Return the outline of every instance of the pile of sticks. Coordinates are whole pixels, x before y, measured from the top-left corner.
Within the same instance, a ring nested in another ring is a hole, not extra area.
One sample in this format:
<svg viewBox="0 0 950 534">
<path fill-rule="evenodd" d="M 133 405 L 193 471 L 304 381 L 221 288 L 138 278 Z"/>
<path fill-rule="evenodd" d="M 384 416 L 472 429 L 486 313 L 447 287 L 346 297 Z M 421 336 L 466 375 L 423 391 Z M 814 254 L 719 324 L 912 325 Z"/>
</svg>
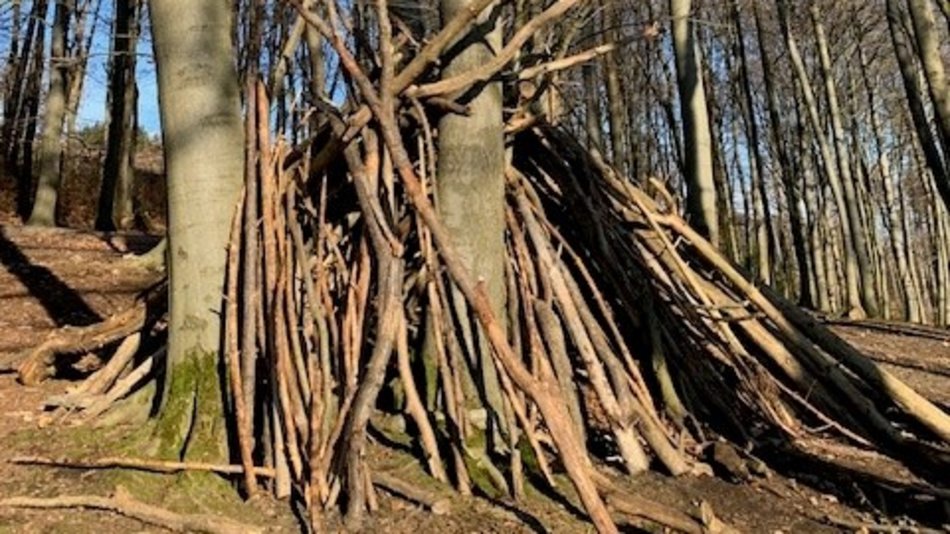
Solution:
<svg viewBox="0 0 950 534">
<path fill-rule="evenodd" d="M 256 172 L 250 172 L 230 251 L 227 325 L 228 366 L 248 494 L 260 491 L 253 474 L 260 463 L 273 471 L 272 492 L 282 497 L 299 488 L 315 522 L 345 494 L 349 518 L 374 508 L 375 475 L 366 455 L 367 427 L 378 413 L 403 413 L 429 475 L 466 493 L 473 491 L 473 468 L 484 469 L 494 486 L 517 497 L 524 495 L 524 449 L 529 447 L 540 477 L 556 488 L 556 457 L 595 524 L 606 532 L 626 513 L 670 525 L 670 515 L 701 530 L 703 522 L 621 493 L 597 464 L 613 456 L 624 473 L 638 473 L 656 463 L 672 476 L 709 470 L 698 458 L 709 427 L 751 444 L 758 432 L 776 431 L 792 440 L 817 422 L 850 441 L 919 462 L 944 465 L 949 426 L 946 414 L 767 288 L 756 287 L 674 212 L 672 198 L 656 183 L 650 196 L 557 128 L 534 126 L 516 135 L 514 164 L 508 169 L 508 317 L 494 317 L 482 288 L 463 268 L 430 203 L 432 136 L 424 127 L 415 132 L 414 162 L 392 169 L 410 154 L 404 144 L 387 146 L 384 125 L 367 130 L 343 152 L 346 170 L 315 173 L 282 141 L 272 145 L 264 128 L 256 132 Z M 501 468 L 467 447 L 469 435 L 482 430 L 465 398 L 466 342 L 451 309 L 449 287 L 458 286 L 490 341 L 504 397 L 500 410 L 486 403 L 482 409 L 499 420 L 505 442 L 498 450 L 509 464 Z M 431 363 L 421 349 L 427 327 L 436 341 Z M 384 386 L 404 395 L 398 404 L 378 401 Z M 267 124 L 267 106 L 258 105 L 257 122 Z M 341 135 L 346 127 L 340 120 L 333 127 Z"/>
</svg>

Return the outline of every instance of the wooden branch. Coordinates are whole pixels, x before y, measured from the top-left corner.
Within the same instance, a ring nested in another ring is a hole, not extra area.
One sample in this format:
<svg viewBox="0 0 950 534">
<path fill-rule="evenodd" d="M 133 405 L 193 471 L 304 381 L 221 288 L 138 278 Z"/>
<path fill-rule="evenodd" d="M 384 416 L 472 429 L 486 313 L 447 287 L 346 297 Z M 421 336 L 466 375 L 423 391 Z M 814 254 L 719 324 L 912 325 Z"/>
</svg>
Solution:
<svg viewBox="0 0 950 534">
<path fill-rule="evenodd" d="M 386 473 L 376 472 L 371 475 L 373 484 L 384 490 L 395 495 L 405 498 L 422 506 L 429 510 L 434 514 L 439 515 L 443 515 L 449 512 L 451 508 L 451 501 L 428 492 L 416 486 L 406 482 Z"/>
<path fill-rule="evenodd" d="M 248 497 L 256 496 L 258 487 L 252 472 L 253 461 L 252 457 L 253 439 L 242 379 L 239 331 L 238 296 L 242 215 L 246 192 L 243 188 L 232 217 L 231 232 L 228 246 L 225 327 L 225 344 L 227 368 L 236 423 L 240 458 L 244 467 L 245 487 Z"/>
<path fill-rule="evenodd" d="M 105 393 L 96 397 L 84 410 L 83 417 L 87 419 L 94 418 L 108 409 L 117 401 L 125 396 L 145 377 L 151 372 L 154 366 L 156 358 L 164 357 L 165 346 L 156 353 L 146 359 L 141 363 L 131 372 L 120 380 L 109 390 Z"/>
<path fill-rule="evenodd" d="M 518 80 L 529 80 L 549 73 L 567 69 L 590 61 L 600 56 L 608 54 L 616 49 L 616 45 L 612 43 L 607 43 L 592 48 L 580 53 L 523 69 L 518 72 Z"/>
<path fill-rule="evenodd" d="M 500 51 L 487 63 L 477 68 L 450 78 L 412 88 L 405 91 L 406 96 L 417 98 L 424 98 L 439 95 L 453 94 L 475 83 L 486 81 L 499 72 L 513 59 L 523 46 L 532 36 L 550 23 L 557 20 L 578 3 L 580 0 L 560 0 L 526 23 L 509 39 L 504 48 Z"/>
<path fill-rule="evenodd" d="M 828 514 L 822 518 L 831 525 L 853 532 L 879 533 L 894 534 L 938 534 L 945 533 L 946 530 L 900 525 L 891 525 L 858 521 L 854 521 Z"/>
<path fill-rule="evenodd" d="M 315 26 L 331 42 L 340 57 L 341 63 L 357 84 L 378 120 L 385 143 L 391 152 L 393 165 L 397 170 L 413 206 L 431 232 L 449 273 L 474 311 L 492 346 L 494 356 L 516 384 L 535 402 L 544 417 L 568 474 L 594 525 L 601 533 L 613 533 L 617 530 L 590 476 L 589 470 L 590 462 L 583 444 L 574 433 L 569 417 L 564 411 L 556 387 L 547 381 L 540 381 L 517 359 L 515 353 L 508 343 L 507 334 L 493 313 L 483 284 L 477 282 L 463 264 L 446 227 L 442 224 L 417 177 L 402 141 L 392 110 L 383 106 L 372 83 L 342 41 L 333 38 L 333 33 L 327 24 L 317 17 L 313 17 Z"/>
<path fill-rule="evenodd" d="M 199 514 L 180 514 L 138 501 L 121 491 L 117 491 L 115 497 L 104 497 L 88 495 L 62 496 L 49 498 L 16 497 L 0 499 L 0 507 L 42 509 L 73 508 L 93 509 L 112 512 L 176 532 L 200 532 L 212 534 L 264 533 L 264 528 L 240 523 L 224 517 Z"/>
<path fill-rule="evenodd" d="M 24 465 L 32 465 L 81 469 L 110 469 L 117 468 L 130 469 L 162 473 L 177 473 L 183 471 L 200 471 L 229 475 L 245 473 L 243 465 L 225 465 L 197 462 L 182 462 L 114 457 L 82 460 L 63 458 L 58 459 L 35 456 L 19 456 L 8 460 L 11 464 Z M 254 476 L 265 478 L 275 478 L 274 468 L 263 467 L 252 467 Z"/>
<path fill-rule="evenodd" d="M 749 282 L 716 251 L 710 244 L 678 217 L 667 215 L 658 217 L 660 222 L 686 238 L 708 261 L 714 265 L 772 321 L 789 341 L 797 345 L 816 362 L 825 361 L 829 375 L 836 378 L 841 372 L 836 367 L 838 362 L 831 360 L 816 349 L 815 342 L 842 360 L 858 375 L 879 391 L 885 394 L 906 413 L 946 442 L 950 443 L 950 416 L 874 362 L 868 359 L 798 308 L 789 304 L 774 294 L 767 294 Z M 875 428 L 898 445 L 904 441 L 883 416 L 867 403 L 861 402 L 856 407 L 868 416 Z M 843 377 L 834 379 L 840 388 L 847 379 Z M 856 401 L 864 396 L 848 396 L 849 400 Z"/>
<path fill-rule="evenodd" d="M 443 26 L 442 30 L 428 41 L 428 43 L 393 80 L 392 89 L 395 94 L 400 94 L 422 75 L 429 66 L 438 61 L 443 51 L 451 45 L 459 35 L 468 30 L 483 11 L 493 4 L 496 0 L 474 0 Z M 349 127 L 339 139 L 348 144 L 372 119 L 373 113 L 368 105 L 363 104 L 349 118 Z M 285 0 L 295 8 L 307 22 L 315 27 L 330 40 L 334 32 L 314 13 L 306 9 L 299 0 Z"/>
<path fill-rule="evenodd" d="M 53 363 L 57 355 L 87 352 L 101 348 L 120 339 L 128 337 L 142 328 L 146 320 L 147 300 L 141 299 L 133 307 L 112 316 L 102 322 L 79 328 L 66 326 L 50 333 L 45 341 L 31 351 L 18 367 L 18 380 L 25 385 L 35 385 L 43 381 L 51 375 Z"/>
</svg>

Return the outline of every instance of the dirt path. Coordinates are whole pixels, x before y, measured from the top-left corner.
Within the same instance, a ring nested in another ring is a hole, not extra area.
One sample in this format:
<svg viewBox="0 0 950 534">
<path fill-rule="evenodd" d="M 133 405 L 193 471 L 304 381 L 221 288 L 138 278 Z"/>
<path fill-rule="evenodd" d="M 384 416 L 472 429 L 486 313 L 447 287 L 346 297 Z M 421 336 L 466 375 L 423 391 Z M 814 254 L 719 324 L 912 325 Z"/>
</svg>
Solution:
<svg viewBox="0 0 950 534">
<path fill-rule="evenodd" d="M 127 307 L 139 291 L 158 281 L 155 273 L 129 266 L 122 256 L 149 249 L 158 239 L 140 235 L 110 235 L 62 230 L 33 231 L 0 226 L 0 444 L 0 498 L 16 495 L 48 496 L 84 491 L 89 472 L 18 466 L 7 462 L 15 455 L 45 453 L 53 449 L 57 427 L 42 410 L 43 399 L 63 392 L 71 382 L 54 379 L 32 389 L 16 383 L 10 371 L 21 354 L 57 326 L 90 324 Z M 651 473 L 628 481 L 630 491 L 693 512 L 701 501 L 709 502 L 719 517 L 746 532 L 841 532 L 841 523 L 891 522 L 903 514 L 934 517 L 942 506 L 919 489 L 920 482 L 902 465 L 879 455 L 837 445 L 833 441 L 811 440 L 798 443 L 779 470 L 749 483 L 733 484 L 714 478 L 671 478 Z M 452 513 L 436 517 L 400 500 L 380 494 L 380 511 L 373 516 L 365 531 L 465 533 L 476 532 L 578 532 L 590 530 L 570 508 L 533 494 L 525 503 L 492 503 L 485 499 L 453 497 Z M 838 332 L 936 402 L 950 404 L 950 340 L 915 337 L 853 325 L 836 327 Z M 84 511 L 29 512 L 0 509 L 0 533 L 65 532 L 155 532 L 160 530 L 108 513 Z M 270 525 L 269 532 L 289 532 L 287 506 L 281 503 L 256 508 L 256 524 Z M 796 453 L 808 452 L 808 460 L 798 460 Z M 420 462 L 402 461 L 411 470 Z"/>
</svg>

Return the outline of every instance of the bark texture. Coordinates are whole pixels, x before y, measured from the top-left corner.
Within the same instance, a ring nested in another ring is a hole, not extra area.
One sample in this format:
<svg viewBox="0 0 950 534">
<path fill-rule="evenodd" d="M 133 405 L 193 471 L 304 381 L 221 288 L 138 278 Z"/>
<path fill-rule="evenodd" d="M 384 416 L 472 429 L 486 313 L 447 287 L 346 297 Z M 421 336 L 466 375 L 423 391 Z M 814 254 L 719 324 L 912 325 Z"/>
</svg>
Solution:
<svg viewBox="0 0 950 534">
<path fill-rule="evenodd" d="M 159 422 L 159 435 L 162 449 L 184 445 L 185 432 L 194 424 L 186 456 L 196 443 L 205 440 L 207 455 L 223 450 L 216 441 L 223 431 L 215 422 L 223 423 L 216 374 L 221 335 L 222 300 L 230 222 L 241 187 L 243 171 L 243 128 L 231 37 L 231 6 L 218 0 L 152 0 L 151 9 L 169 197 L 169 334 L 164 406 Z"/>
</svg>

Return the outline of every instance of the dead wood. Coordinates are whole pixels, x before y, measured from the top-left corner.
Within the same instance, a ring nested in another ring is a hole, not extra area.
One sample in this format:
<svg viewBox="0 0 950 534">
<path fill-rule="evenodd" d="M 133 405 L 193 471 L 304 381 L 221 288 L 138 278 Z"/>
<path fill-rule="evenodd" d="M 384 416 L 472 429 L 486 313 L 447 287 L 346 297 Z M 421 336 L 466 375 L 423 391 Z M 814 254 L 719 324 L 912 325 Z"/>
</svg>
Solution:
<svg viewBox="0 0 950 534">
<path fill-rule="evenodd" d="M 200 532 L 212 534 L 229 534 L 260 533 L 265 532 L 263 528 L 240 523 L 223 517 L 200 514 L 180 514 L 135 500 L 119 488 L 113 497 L 104 497 L 87 495 L 62 496 L 50 498 L 16 497 L 0 499 L 0 507 L 41 509 L 68 508 L 94 509 L 112 512 L 176 532 Z"/>
<path fill-rule="evenodd" d="M 195 462 L 182 462 L 129 458 L 108 457 L 86 460 L 62 458 L 58 459 L 33 456 L 18 456 L 9 460 L 10 463 L 22 465 L 33 465 L 82 469 L 106 469 L 121 468 L 163 473 L 176 473 L 184 471 L 194 471 L 211 472 L 221 474 L 241 474 L 246 471 L 243 465 L 223 465 Z M 272 479 L 275 475 L 272 468 L 252 466 L 251 471 L 254 476 Z"/>
<path fill-rule="evenodd" d="M 387 473 L 375 472 L 371 475 L 373 484 L 388 492 L 406 499 L 417 504 L 421 505 L 436 515 L 442 515 L 448 513 L 451 507 L 451 502 L 447 499 L 426 491 Z"/>
<path fill-rule="evenodd" d="M 696 517 L 619 490 L 594 468 L 592 438 L 603 439 L 631 474 L 658 464 L 674 475 L 709 470 L 698 454 L 725 427 L 750 443 L 763 428 L 791 440 L 809 433 L 816 422 L 848 439 L 906 459 L 922 451 L 940 451 L 950 439 L 950 417 L 797 309 L 752 282 L 679 217 L 675 201 L 662 187 L 640 188 L 566 133 L 535 118 L 511 121 L 512 163 L 508 171 L 508 311 L 497 317 L 489 305 L 484 282 L 469 273 L 433 205 L 434 133 L 421 97 L 449 98 L 477 83 L 497 77 L 539 28 L 562 18 L 577 1 L 559 0 L 518 29 L 492 62 L 460 76 L 428 84 L 421 76 L 491 2 L 479 0 L 452 20 L 397 72 L 405 48 L 396 48 L 384 1 L 377 2 L 379 54 L 356 57 L 338 26 L 337 3 L 327 0 L 315 11 L 291 0 L 303 21 L 314 26 L 333 48 L 358 93 L 342 110 L 317 102 L 327 142 L 312 159 L 300 157 L 309 144 L 291 149 L 283 139 L 271 139 L 268 96 L 262 82 L 249 81 L 246 194 L 232 223 L 228 261 L 225 350 L 231 412 L 242 465 L 224 466 L 103 459 L 74 466 L 204 470 L 243 477 L 250 494 L 258 487 L 256 477 L 272 478 L 271 491 L 281 499 L 297 492 L 317 529 L 325 510 L 345 500 L 351 525 L 377 506 L 376 487 L 440 512 L 445 500 L 371 469 L 365 454 L 368 420 L 381 412 L 408 414 L 405 432 L 432 476 L 466 494 L 487 475 L 498 489 L 523 496 L 526 469 L 534 469 L 556 491 L 556 470 L 564 470 L 598 531 L 616 532 L 616 521 L 649 522 L 688 532 L 729 532 L 706 505 Z M 87 416 L 105 409 L 149 374 L 155 359 L 144 360 L 124 378 L 124 352 L 81 388 Z M 503 401 L 489 406 L 478 394 L 466 345 L 475 322 L 487 335 Z M 523 70 L 522 79 L 540 77 L 610 52 L 607 45 Z M 134 316 L 88 332 L 101 346 L 139 331 L 146 319 Z M 496 422 L 501 428 L 491 462 L 472 454 L 468 440 Z M 726 445 L 712 459 L 741 480 L 745 460 L 722 456 Z M 446 288 L 458 287 L 473 316 L 456 312 Z M 45 368 L 66 343 L 47 345 L 34 366 Z M 510 474 L 496 468 L 494 456 L 509 460 Z M 438 107 L 462 112 L 461 103 L 440 102 Z"/>
<path fill-rule="evenodd" d="M 146 306 L 144 302 L 139 302 L 130 309 L 112 316 L 102 322 L 85 327 L 66 327 L 50 333 L 45 341 L 28 353 L 18 367 L 18 380 L 25 385 L 36 385 L 51 376 L 55 359 L 59 354 L 74 354 L 98 350 L 109 344 L 138 332 L 143 327 L 146 316 Z"/>
</svg>

